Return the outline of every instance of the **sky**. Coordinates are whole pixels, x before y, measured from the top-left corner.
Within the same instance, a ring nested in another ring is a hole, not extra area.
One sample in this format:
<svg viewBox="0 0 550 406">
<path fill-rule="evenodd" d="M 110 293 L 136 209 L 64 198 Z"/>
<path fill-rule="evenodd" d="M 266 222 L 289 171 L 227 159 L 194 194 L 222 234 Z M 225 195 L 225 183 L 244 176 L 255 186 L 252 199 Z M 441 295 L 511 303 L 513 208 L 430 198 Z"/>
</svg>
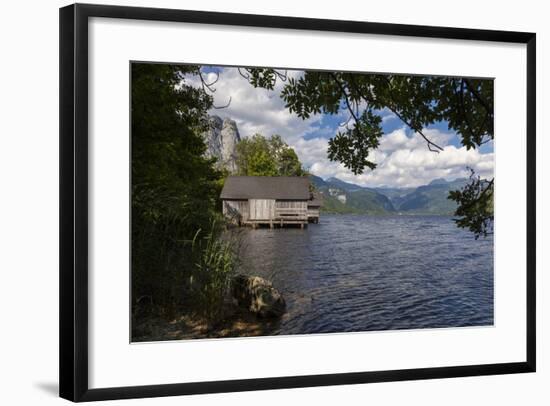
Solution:
<svg viewBox="0 0 550 406">
<path fill-rule="evenodd" d="M 448 128 L 446 123 L 442 122 L 423 129 L 423 133 L 437 144 L 443 147 L 443 151 L 439 153 L 431 152 L 422 138 L 407 127 L 389 110 L 380 111 L 384 134 L 380 141 L 380 146 L 369 155 L 371 161 L 375 162 L 378 166 L 373 170 L 366 168 L 364 174 L 356 175 L 339 163 L 330 161 L 327 156 L 328 140 L 336 134 L 348 117 L 344 109 L 337 115 L 319 114 L 304 120 L 288 110 L 280 97 L 280 93 L 285 83 L 278 79 L 273 91 L 253 87 L 241 76 L 236 68 L 216 67 L 203 67 L 204 76 L 207 81 L 214 81 L 218 73 L 219 79 L 213 86 L 214 106 L 225 106 L 232 99 L 228 107 L 210 110 L 210 114 L 236 121 L 241 137 L 249 137 L 257 133 L 267 136 L 278 134 L 294 149 L 305 168 L 311 173 L 325 179 L 333 177 L 363 186 L 374 187 L 415 187 L 426 184 L 439 177 L 449 180 L 470 176 L 467 167 L 471 167 L 483 178 L 493 177 L 494 155 L 492 142 L 485 144 L 482 148 L 468 151 L 461 145 L 460 136 Z M 196 76 L 186 78 L 188 85 L 199 86 L 200 82 Z M 303 73 L 300 71 L 288 71 L 289 76 L 298 77 Z"/>
</svg>

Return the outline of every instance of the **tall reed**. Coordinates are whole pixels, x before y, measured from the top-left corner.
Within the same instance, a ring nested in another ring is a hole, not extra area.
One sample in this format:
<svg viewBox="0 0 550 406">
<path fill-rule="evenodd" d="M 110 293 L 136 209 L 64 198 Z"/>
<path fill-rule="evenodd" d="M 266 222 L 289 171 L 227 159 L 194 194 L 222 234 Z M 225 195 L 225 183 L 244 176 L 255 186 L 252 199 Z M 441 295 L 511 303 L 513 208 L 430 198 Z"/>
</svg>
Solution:
<svg viewBox="0 0 550 406">
<path fill-rule="evenodd" d="M 194 299 L 199 313 L 207 319 L 210 324 L 214 324 L 222 319 L 224 314 L 224 306 L 230 298 L 231 278 L 235 275 L 238 264 L 238 239 L 233 235 L 223 235 L 223 228 L 220 223 L 214 220 L 210 229 L 206 233 L 199 229 L 192 240 L 192 250 L 195 258 L 194 269 L 190 280 Z"/>
</svg>

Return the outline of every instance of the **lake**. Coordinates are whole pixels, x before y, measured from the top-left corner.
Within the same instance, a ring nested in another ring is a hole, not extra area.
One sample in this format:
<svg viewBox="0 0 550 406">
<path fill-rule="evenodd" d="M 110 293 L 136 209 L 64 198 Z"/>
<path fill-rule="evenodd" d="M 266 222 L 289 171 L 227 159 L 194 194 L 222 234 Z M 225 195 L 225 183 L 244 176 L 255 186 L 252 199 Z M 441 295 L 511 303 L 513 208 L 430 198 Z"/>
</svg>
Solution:
<svg viewBox="0 0 550 406">
<path fill-rule="evenodd" d="M 457 228 L 450 217 L 430 216 L 391 216 L 335 215 L 321 214 L 320 224 L 311 224 L 305 229 L 242 229 L 242 268 L 244 273 L 266 277 L 283 295 L 287 304 L 287 311 L 271 334 L 298 334 L 473 326 L 493 325 L 493 237 L 474 239 L 473 233 Z"/>
</svg>

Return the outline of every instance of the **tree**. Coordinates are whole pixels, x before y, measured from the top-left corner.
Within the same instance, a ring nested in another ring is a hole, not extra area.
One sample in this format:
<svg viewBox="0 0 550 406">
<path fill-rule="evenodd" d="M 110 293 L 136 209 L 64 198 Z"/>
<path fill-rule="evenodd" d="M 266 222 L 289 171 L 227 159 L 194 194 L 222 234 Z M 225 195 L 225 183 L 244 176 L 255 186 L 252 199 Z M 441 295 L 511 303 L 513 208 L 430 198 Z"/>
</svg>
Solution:
<svg viewBox="0 0 550 406">
<path fill-rule="evenodd" d="M 486 236 L 493 233 L 494 210 L 493 209 L 493 186 L 489 184 L 494 180 L 488 181 L 482 180 L 479 176 L 475 176 L 475 171 L 471 170 L 470 183 L 465 186 L 462 190 L 451 191 L 448 198 L 457 202 L 458 206 L 455 214 L 461 217 L 455 221 L 461 228 L 466 228 L 475 233 L 476 240 L 481 235 Z"/>
<path fill-rule="evenodd" d="M 293 149 L 286 144 L 279 135 L 274 135 L 270 138 L 266 138 L 258 133 L 253 136 L 242 140 L 237 144 L 236 151 L 236 162 L 238 170 L 238 174 L 242 176 L 304 176 L 307 174 Z"/>
<path fill-rule="evenodd" d="M 280 153 L 278 161 L 278 171 L 281 176 L 303 176 L 307 173 L 303 169 L 298 157 L 294 149 L 290 148 L 286 148 Z"/>
<path fill-rule="evenodd" d="M 204 153 L 206 149 L 202 134 L 208 126 L 207 111 L 212 107 L 212 98 L 202 89 L 194 88 L 185 84 L 185 75 L 199 75 L 199 68 L 195 66 L 133 63 L 132 68 L 132 109 L 131 114 L 132 136 L 132 189 L 132 286 L 134 300 L 144 295 L 152 297 L 156 304 L 167 305 L 181 298 L 181 287 L 184 278 L 192 273 L 191 250 L 186 241 L 192 240 L 198 230 L 210 231 L 219 189 L 220 174 L 213 166 L 214 160 L 205 158 Z"/>
<path fill-rule="evenodd" d="M 246 171 L 248 176 L 277 176 L 278 174 L 276 163 L 273 157 L 269 155 L 269 152 L 264 150 L 260 150 L 254 152 L 249 158 L 248 162 L 248 166 Z"/>
<path fill-rule="evenodd" d="M 442 151 L 442 147 L 424 133 L 424 127 L 434 123 L 444 121 L 448 123 L 448 127 L 461 135 L 462 144 L 468 149 L 477 148 L 494 139 L 493 118 L 494 113 L 493 94 L 493 80 L 431 76 L 415 76 L 308 71 L 298 78 L 290 78 L 284 72 L 273 69 L 247 68 L 238 71 L 254 86 L 273 90 L 277 79 L 285 82 L 281 95 L 288 109 L 304 119 L 316 114 L 337 114 L 343 109 L 348 111 L 348 118 L 336 135 L 329 141 L 328 154 L 329 159 L 340 162 L 355 174 L 361 174 L 366 168 L 375 169 L 377 164 L 370 159 L 370 153 L 379 146 L 379 141 L 383 134 L 380 112 L 386 108 L 390 111 L 419 136 L 424 139 L 428 148 L 435 153 Z M 492 208 L 475 199 L 492 199 L 494 178 L 477 185 L 483 188 L 483 194 L 457 192 L 448 196 L 459 203 L 456 222 L 459 227 L 466 227 L 478 236 L 487 234 L 493 219 Z M 472 218 L 471 207 L 476 207 L 476 220 Z M 469 186 L 475 185 L 475 178 Z"/>
</svg>

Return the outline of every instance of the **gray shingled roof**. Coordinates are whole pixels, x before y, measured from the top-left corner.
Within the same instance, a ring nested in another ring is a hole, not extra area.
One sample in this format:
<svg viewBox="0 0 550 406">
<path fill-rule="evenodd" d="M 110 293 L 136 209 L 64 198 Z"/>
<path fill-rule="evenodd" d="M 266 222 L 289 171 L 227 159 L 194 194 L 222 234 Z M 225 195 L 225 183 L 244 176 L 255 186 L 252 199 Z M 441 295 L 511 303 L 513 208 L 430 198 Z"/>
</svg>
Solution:
<svg viewBox="0 0 550 406">
<path fill-rule="evenodd" d="M 278 177 L 256 176 L 229 176 L 226 180 L 221 195 L 221 199 L 267 199 L 290 200 L 309 200 L 310 196 L 309 187 L 309 179 L 306 177 Z"/>
<path fill-rule="evenodd" d="M 308 206 L 316 207 L 320 207 L 323 206 L 323 200 L 324 198 L 322 194 L 318 192 L 315 192 L 314 191 L 312 200 L 308 201 Z"/>
</svg>

